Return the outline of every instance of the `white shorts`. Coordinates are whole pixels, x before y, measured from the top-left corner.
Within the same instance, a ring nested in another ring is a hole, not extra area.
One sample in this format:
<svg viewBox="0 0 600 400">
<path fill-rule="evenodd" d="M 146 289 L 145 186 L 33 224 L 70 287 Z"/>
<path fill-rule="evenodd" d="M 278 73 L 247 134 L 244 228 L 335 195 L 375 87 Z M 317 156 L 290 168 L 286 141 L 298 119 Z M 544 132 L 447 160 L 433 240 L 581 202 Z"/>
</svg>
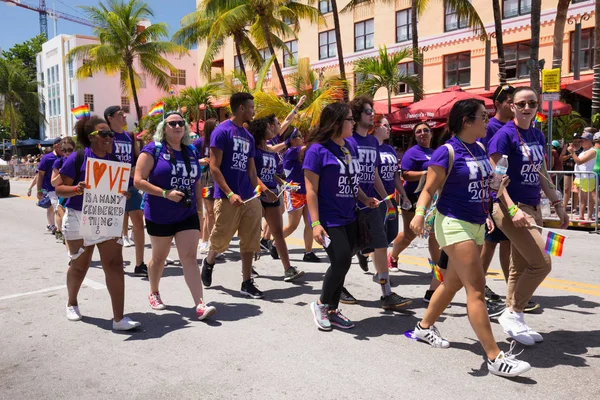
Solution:
<svg viewBox="0 0 600 400">
<path fill-rule="evenodd" d="M 57 195 L 55 191 L 50 191 L 52 192 L 47 192 L 47 194 L 51 202 L 51 205 L 55 211 L 58 205 L 58 199 Z"/>
<path fill-rule="evenodd" d="M 118 243 L 122 244 L 122 239 L 113 237 L 101 237 L 85 238 L 81 235 L 80 230 L 82 211 L 75 210 L 70 208 L 66 208 L 66 212 L 63 218 L 62 233 L 67 241 L 84 240 L 84 246 L 90 246 L 110 240 L 117 240 Z"/>
</svg>

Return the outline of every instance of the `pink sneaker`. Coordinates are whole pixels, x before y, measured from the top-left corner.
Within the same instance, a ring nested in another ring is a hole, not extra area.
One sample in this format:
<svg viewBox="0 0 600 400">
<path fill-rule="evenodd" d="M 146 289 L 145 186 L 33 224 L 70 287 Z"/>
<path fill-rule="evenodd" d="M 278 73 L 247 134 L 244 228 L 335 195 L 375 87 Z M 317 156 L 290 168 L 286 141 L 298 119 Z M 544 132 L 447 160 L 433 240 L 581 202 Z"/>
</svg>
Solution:
<svg viewBox="0 0 600 400">
<path fill-rule="evenodd" d="M 398 259 L 393 259 L 393 258 L 390 253 L 390 255 L 388 255 L 388 267 L 389 271 L 394 272 L 399 272 L 398 263 Z"/>
<path fill-rule="evenodd" d="M 154 292 L 156 293 L 150 293 L 148 297 L 149 302 L 152 309 L 157 310 L 162 310 L 166 309 L 166 307 L 162 301 L 159 292 Z"/>
<path fill-rule="evenodd" d="M 208 306 L 202 302 L 201 301 L 196 308 L 196 313 L 198 320 L 203 320 L 207 318 L 208 318 L 216 313 L 216 308 L 213 306 Z"/>
</svg>

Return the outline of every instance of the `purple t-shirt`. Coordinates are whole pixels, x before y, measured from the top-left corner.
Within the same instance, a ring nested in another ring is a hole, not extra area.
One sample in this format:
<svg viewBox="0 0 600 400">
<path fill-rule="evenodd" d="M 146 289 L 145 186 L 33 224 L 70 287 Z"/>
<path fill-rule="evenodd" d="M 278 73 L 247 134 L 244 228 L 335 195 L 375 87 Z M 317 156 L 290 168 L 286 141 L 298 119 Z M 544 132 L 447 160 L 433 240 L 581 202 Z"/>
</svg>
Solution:
<svg viewBox="0 0 600 400">
<path fill-rule="evenodd" d="M 60 157 L 58 157 L 54 162 L 52 166 L 52 170 L 57 169 L 60 173 L 60 170 L 66 160 L 66 157 L 64 156 Z"/>
<path fill-rule="evenodd" d="M 355 131 L 352 137 L 348 139 L 348 142 L 352 143 L 356 146 L 358 154 L 358 164 L 360 169 L 358 173 L 360 187 L 367 196 L 372 197 L 376 197 L 378 195 L 375 189 L 375 171 L 379 166 L 380 162 L 379 153 L 379 144 L 377 139 L 371 135 L 362 136 Z M 374 209 L 366 208 L 364 212 L 369 212 Z M 359 207 L 365 207 L 367 206 L 359 202 Z"/>
<path fill-rule="evenodd" d="M 55 191 L 55 188 L 52 186 L 51 181 L 52 171 L 52 167 L 54 163 L 58 157 L 53 151 L 49 153 L 44 155 L 39 162 L 37 170 L 44 172 L 42 183 L 42 189 L 48 192 Z"/>
<path fill-rule="evenodd" d="M 525 149 L 522 145 L 518 135 L 514 121 L 509 121 L 493 136 L 489 144 L 489 154 L 492 155 L 496 153 L 503 155 L 508 155 L 509 168 L 507 172 L 510 182 L 507 188 L 508 194 L 515 203 L 520 202 L 532 206 L 537 206 L 540 202 L 540 176 L 538 172 L 543 164 L 545 155 L 545 138 L 543 133 L 533 127 L 526 129 L 517 128 L 525 144 Z"/>
<path fill-rule="evenodd" d="M 203 154 L 204 137 L 200 137 L 193 142 L 194 148 L 195 146 L 199 154 L 203 157 L 209 157 L 209 151 L 210 147 L 208 146 L 204 149 L 204 153 Z"/>
<path fill-rule="evenodd" d="M 487 149 L 489 148 L 489 144 L 491 139 L 497 131 L 505 125 L 505 123 L 503 123 L 494 117 L 492 117 L 488 123 L 486 129 L 486 137 L 481 139 L 480 141 L 486 148 Z"/>
<path fill-rule="evenodd" d="M 255 164 L 258 178 L 270 189 L 273 189 L 277 187 L 277 183 L 274 177 L 276 172 L 277 164 L 277 154 L 267 151 L 265 151 L 257 147 L 255 151 Z"/>
<path fill-rule="evenodd" d="M 120 162 L 130 164 L 132 167 L 135 166 L 135 158 L 133 144 L 131 137 L 127 132 L 120 133 L 114 132 L 113 148 L 112 153 Z M 129 186 L 132 187 L 133 185 L 133 175 L 130 178 Z"/>
<path fill-rule="evenodd" d="M 379 154 L 380 160 L 379 173 L 383 183 L 386 193 L 390 194 L 394 193 L 395 189 L 395 180 L 396 174 L 398 170 L 398 163 L 397 156 L 396 152 L 393 147 L 388 144 L 384 143 L 379 147 Z"/>
<path fill-rule="evenodd" d="M 277 157 L 278 165 L 277 163 L 276 173 L 280 175 L 284 174 L 283 159 L 281 153 L 277 153 Z M 280 143 L 281 143 L 281 135 L 277 135 L 272 138 L 272 139 L 267 141 L 267 144 L 272 145 L 276 145 Z"/>
<path fill-rule="evenodd" d="M 478 143 L 462 143 L 457 137 L 453 137 L 445 143 L 452 145 L 454 152 L 454 162 L 453 167 L 446 181 L 440 198 L 437 203 L 437 210 L 445 216 L 476 224 L 484 224 L 490 204 L 489 183 L 493 171 L 487 155 Z M 441 166 L 448 172 L 449 154 L 446 146 L 440 146 L 432 155 L 429 166 Z"/>
<path fill-rule="evenodd" d="M 352 182 L 349 182 L 345 164 L 337 158 L 334 153 L 344 161 L 344 155 L 339 146 L 330 140 L 326 145 L 314 144 L 307 149 L 304 158 L 303 168 L 312 171 L 319 176 L 318 200 L 320 221 L 323 226 L 328 227 L 344 226 L 356 220 L 355 196 L 357 196 L 359 187 L 358 182 L 358 172 L 359 168 L 355 144 L 347 140 L 345 146 L 349 151 L 352 157 L 352 161 L 349 167 L 349 172 Z"/>
<path fill-rule="evenodd" d="M 210 147 L 219 149 L 223 152 L 220 169 L 228 185 L 232 191 L 243 199 L 248 199 L 254 195 L 254 188 L 252 187 L 248 173 L 248 162 L 254 162 L 255 150 L 255 142 L 253 137 L 245 128 L 236 126 L 230 119 L 217 126 L 211 135 L 211 140 Z M 226 198 L 228 194 L 223 192 L 215 182 L 214 198 Z"/>
<path fill-rule="evenodd" d="M 110 154 L 107 154 L 102 158 L 95 155 L 90 148 L 84 148 L 84 155 L 79 174 L 76 171 L 76 160 L 77 152 L 73 152 L 66 160 L 60 170 L 60 174 L 73 179 L 73 185 L 76 185 L 80 182 L 85 180 L 87 159 L 90 158 L 95 158 L 107 160 L 113 160 Z M 67 208 L 70 208 L 78 211 L 82 211 L 83 195 L 77 195 L 67 199 L 65 204 Z"/>
<path fill-rule="evenodd" d="M 283 160 L 283 164 L 284 172 L 286 176 L 286 182 L 294 182 L 300 185 L 300 188 L 295 193 L 302 194 L 306 193 L 303 166 L 299 159 L 299 155 L 302 148 L 301 146 L 289 148 L 284 154 Z"/>
<path fill-rule="evenodd" d="M 190 162 L 190 171 L 186 170 L 183 152 L 173 150 L 171 155 L 165 144 L 161 147 L 158 157 L 154 158 L 156 145 L 155 142 L 151 142 L 142 149 L 142 153 L 148 153 L 152 158 L 156 160 L 153 168 L 148 178 L 148 181 L 159 188 L 168 190 L 173 189 L 184 192 L 188 189 L 191 193 L 191 197 L 192 203 L 191 207 L 185 207 L 182 201 L 177 203 L 162 197 L 148 194 L 145 195 L 144 216 L 146 219 L 158 224 L 169 224 L 182 221 L 197 213 L 196 198 L 196 181 L 199 177 L 200 173 L 200 168 L 196 154 L 193 154 L 191 149 L 187 148 L 187 152 Z M 175 155 L 176 165 L 174 165 L 171 159 Z"/>
<path fill-rule="evenodd" d="M 427 165 L 434 151 L 434 149 L 422 147 L 419 145 L 414 145 L 406 151 L 402 157 L 401 166 L 402 171 L 424 171 L 427 169 Z M 419 180 L 410 182 L 405 181 L 404 186 L 407 195 L 413 195 L 418 186 Z"/>
</svg>

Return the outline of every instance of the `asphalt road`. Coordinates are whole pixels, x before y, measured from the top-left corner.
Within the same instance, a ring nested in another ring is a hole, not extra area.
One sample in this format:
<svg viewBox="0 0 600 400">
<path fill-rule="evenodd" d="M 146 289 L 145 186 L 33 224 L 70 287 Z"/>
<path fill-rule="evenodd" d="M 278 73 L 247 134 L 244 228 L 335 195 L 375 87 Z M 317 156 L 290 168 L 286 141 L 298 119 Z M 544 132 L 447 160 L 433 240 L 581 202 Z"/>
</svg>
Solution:
<svg viewBox="0 0 600 400">
<path fill-rule="evenodd" d="M 488 374 L 484 356 L 466 317 L 464 292 L 460 292 L 437 326 L 452 344 L 449 349 L 435 349 L 405 337 L 404 332 L 413 328 L 425 309 L 421 299 L 430 280 L 425 248 L 409 248 L 401 259 L 401 272 L 392 274 L 392 285 L 399 294 L 415 299 L 408 313 L 386 312 L 379 308 L 380 288 L 356 264 L 352 267 L 345 284 L 360 301 L 360 305 L 344 306 L 344 313 L 356 323 L 356 328 L 348 331 L 321 332 L 316 329 L 307 305 L 318 297 L 327 263 L 302 263 L 301 236 L 296 234 L 289 239 L 293 264 L 306 271 L 305 279 L 298 284 L 283 283 L 281 263 L 265 255 L 255 265 L 261 276 L 255 280 L 266 299 L 252 300 L 238 295 L 241 281 L 237 239 L 232 242 L 226 260 L 215 267 L 213 286 L 205 291 L 205 299 L 217 307 L 217 315 L 208 322 L 194 321 L 191 297 L 179 266 L 166 267 L 160 290 L 168 310 L 154 312 L 147 303 L 148 281 L 132 275 L 133 248 L 123 249 L 126 262 L 126 314 L 143 323 L 141 330 L 120 334 L 111 331 L 111 309 L 97 253 L 79 298 L 83 322 L 68 322 L 65 317 L 67 259 L 64 248 L 45 232 L 45 211 L 36 207 L 31 199 L 13 196 L 0 201 L 0 399 L 163 399 L 390 399 L 442 398 L 447 399 L 600 399 L 600 266 L 598 254 L 600 236 L 569 230 L 563 258 L 554 258 L 554 270 L 534 297 L 544 308 L 526 318 L 528 324 L 544 335 L 544 343 L 525 349 L 521 357 L 534 367 L 523 377 L 511 380 Z M 497 258 L 488 277 L 488 284 L 500 294 L 506 292 Z M 491 324 L 501 349 L 508 350 L 509 343 L 499 324 Z M 24 196 L 28 182 L 12 182 L 12 193 Z M 174 248 L 170 256 L 178 259 Z"/>
</svg>

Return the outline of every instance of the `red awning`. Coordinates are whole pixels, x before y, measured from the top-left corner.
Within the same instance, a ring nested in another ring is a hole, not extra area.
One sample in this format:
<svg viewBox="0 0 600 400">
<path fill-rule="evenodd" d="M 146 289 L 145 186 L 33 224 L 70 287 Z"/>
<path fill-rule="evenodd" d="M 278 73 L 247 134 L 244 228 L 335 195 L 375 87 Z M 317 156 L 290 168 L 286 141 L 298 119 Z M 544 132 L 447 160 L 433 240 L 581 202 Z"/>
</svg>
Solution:
<svg viewBox="0 0 600 400">
<path fill-rule="evenodd" d="M 552 104 L 552 114 L 554 117 L 563 116 L 569 115 L 571 113 L 572 109 L 571 105 L 557 101 L 553 101 Z M 548 115 L 548 102 L 543 102 L 542 107 L 542 111 L 544 115 Z"/>
<path fill-rule="evenodd" d="M 217 109 L 215 108 L 220 108 L 229 106 L 229 99 L 212 99 L 211 102 L 211 107 Z"/>
<path fill-rule="evenodd" d="M 561 87 L 566 90 L 584 97 L 591 99 L 592 97 L 593 75 L 582 75 L 580 80 L 576 81 L 573 80 L 573 77 L 564 78 Z"/>
</svg>

